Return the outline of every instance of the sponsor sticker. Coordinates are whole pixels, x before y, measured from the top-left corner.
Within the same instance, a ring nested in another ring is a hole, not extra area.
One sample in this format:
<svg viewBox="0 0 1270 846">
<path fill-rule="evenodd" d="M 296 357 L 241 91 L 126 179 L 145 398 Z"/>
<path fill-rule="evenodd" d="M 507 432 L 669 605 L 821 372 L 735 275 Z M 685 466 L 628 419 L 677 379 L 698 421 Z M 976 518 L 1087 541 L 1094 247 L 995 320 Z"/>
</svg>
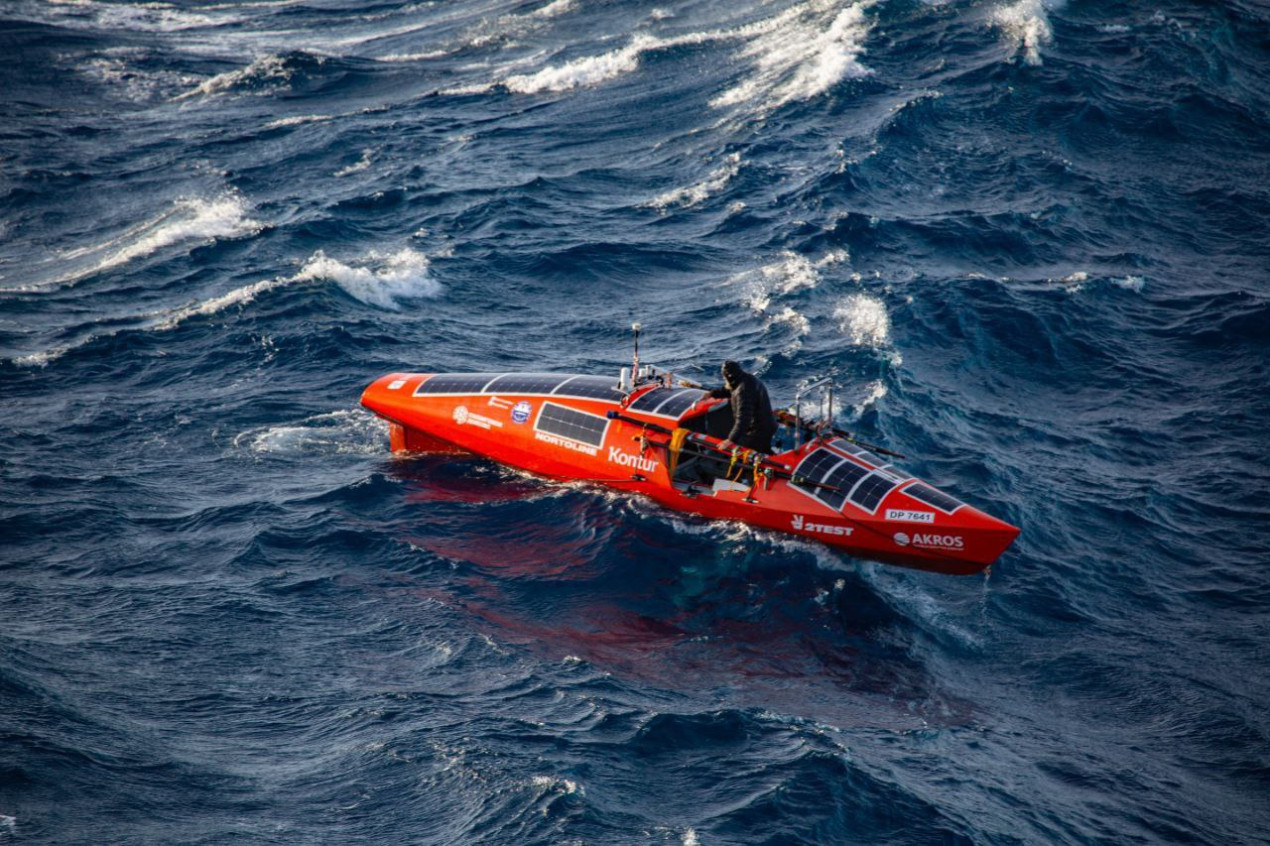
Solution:
<svg viewBox="0 0 1270 846">
<path fill-rule="evenodd" d="M 907 522 L 928 523 L 934 523 L 935 516 L 933 512 L 906 510 L 900 509 L 887 509 L 885 513 L 885 519 L 890 520 Z"/>
<path fill-rule="evenodd" d="M 401 388 L 405 384 L 407 380 L 403 379 L 395 380 L 388 385 L 388 390 L 397 390 Z"/>
<path fill-rule="evenodd" d="M 836 536 L 850 536 L 854 532 L 852 527 L 830 524 L 809 522 L 803 515 L 793 515 L 791 521 L 793 530 Z"/>
<path fill-rule="evenodd" d="M 534 433 L 535 439 L 549 444 L 565 448 L 592 456 L 597 456 L 598 452 L 597 448 L 564 438 L 559 437 L 551 434 L 536 430 Z"/>
<path fill-rule="evenodd" d="M 916 548 L 943 550 L 963 550 L 965 546 L 964 536 L 936 533 L 913 533 L 910 537 L 908 533 L 898 532 L 893 535 L 893 540 L 899 546 L 903 547 L 912 546 Z"/>
<path fill-rule="evenodd" d="M 529 420 L 532 414 L 533 406 L 529 401 L 520 401 L 514 405 L 511 411 L 511 418 L 515 424 L 524 424 Z"/>
<path fill-rule="evenodd" d="M 452 417 L 457 425 L 471 425 L 488 430 L 503 427 L 502 422 L 470 411 L 465 405 L 459 405 L 454 409 Z"/>
<path fill-rule="evenodd" d="M 623 467 L 632 467 L 650 473 L 655 472 L 659 465 L 658 461 L 639 455 L 622 452 L 617 447 L 609 446 L 608 460 Z"/>
</svg>

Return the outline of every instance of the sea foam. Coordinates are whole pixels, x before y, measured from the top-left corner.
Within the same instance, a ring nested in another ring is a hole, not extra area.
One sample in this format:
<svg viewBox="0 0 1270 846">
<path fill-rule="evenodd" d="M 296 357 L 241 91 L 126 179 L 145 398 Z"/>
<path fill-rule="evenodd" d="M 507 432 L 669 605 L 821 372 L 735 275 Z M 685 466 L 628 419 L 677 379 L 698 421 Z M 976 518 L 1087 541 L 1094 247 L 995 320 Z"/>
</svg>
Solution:
<svg viewBox="0 0 1270 846">
<path fill-rule="evenodd" d="M 992 14 L 991 21 L 1003 34 L 1012 45 L 1016 55 L 1021 55 L 1025 64 L 1036 66 L 1042 63 L 1041 48 L 1052 41 L 1052 30 L 1046 9 L 1058 8 L 1062 3 L 1042 0 L 1020 0 L 1018 2 L 1000 7 Z"/>
<path fill-rule="evenodd" d="M 809 99 L 825 92 L 844 79 L 863 76 L 870 72 L 858 61 L 872 24 L 864 12 L 871 3 L 864 2 L 841 9 L 838 3 L 827 0 L 814 0 L 791 7 L 770 18 L 742 28 L 736 33 L 746 41 L 739 54 L 753 62 L 753 68 L 748 77 L 713 99 L 711 106 L 722 107 L 746 104 L 768 111 L 790 102 Z"/>
<path fill-rule="evenodd" d="M 181 198 L 161 214 L 124 232 L 109 241 L 60 253 L 58 259 L 76 263 L 81 259 L 89 259 L 89 263 L 46 282 L 25 286 L 21 290 L 28 291 L 68 284 L 97 273 L 115 268 L 179 243 L 207 244 L 218 239 L 247 237 L 260 232 L 264 225 L 251 217 L 249 205 L 242 196 L 231 192 L 212 198 Z"/>
</svg>

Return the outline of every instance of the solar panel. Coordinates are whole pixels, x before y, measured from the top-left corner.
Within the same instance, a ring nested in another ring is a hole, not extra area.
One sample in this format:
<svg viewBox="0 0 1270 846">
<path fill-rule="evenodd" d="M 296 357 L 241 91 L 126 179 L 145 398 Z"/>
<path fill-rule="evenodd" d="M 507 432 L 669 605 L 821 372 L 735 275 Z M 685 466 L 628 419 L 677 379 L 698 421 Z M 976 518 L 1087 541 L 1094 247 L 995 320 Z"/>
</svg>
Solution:
<svg viewBox="0 0 1270 846">
<path fill-rule="evenodd" d="M 671 397 L 674 392 L 672 390 L 664 388 L 656 388 L 643 394 L 633 403 L 628 407 L 632 410 L 649 412 L 653 412 L 655 408 Z"/>
<path fill-rule="evenodd" d="M 850 463 L 829 450 L 821 448 L 815 450 L 806 456 L 795 469 L 794 474 L 795 478 L 802 478 L 812 482 L 823 483 L 839 463 Z M 835 508 L 839 507 L 844 494 L 824 490 L 818 486 L 795 481 L 791 483 L 801 491 Z M 831 504 L 836 496 L 839 505 Z"/>
<path fill-rule="evenodd" d="M 576 376 L 569 379 L 556 388 L 552 393 L 556 395 L 590 399 L 608 400 L 616 402 L 620 402 L 625 396 L 621 391 L 617 389 L 613 378 L 598 376 Z"/>
<path fill-rule="evenodd" d="M 892 474 L 881 472 L 874 472 L 862 480 L 851 493 L 850 497 L 851 501 L 870 513 L 874 513 L 884 497 L 900 483 Z"/>
<path fill-rule="evenodd" d="M 549 394 L 572 376 L 556 374 L 517 374 L 513 373 L 498 377 L 485 386 L 485 393 L 528 394 Z"/>
<path fill-rule="evenodd" d="M 816 449 L 804 458 L 795 469 L 794 475 L 803 477 L 812 481 L 821 481 L 836 464 L 844 460 L 839 456 L 825 449 Z"/>
<path fill-rule="evenodd" d="M 435 375 L 423 382 L 414 392 L 415 396 L 426 394 L 479 394 L 487 383 L 501 374 L 485 373 L 470 374 L 441 374 Z"/>
<path fill-rule="evenodd" d="M 655 413 L 677 418 L 687 411 L 707 393 L 697 389 L 682 389 L 656 409 Z"/>
<path fill-rule="evenodd" d="M 609 421 L 604 417 L 579 411 L 549 402 L 544 403 L 536 424 L 538 430 L 599 448 L 603 443 Z"/>
<path fill-rule="evenodd" d="M 840 438 L 832 441 L 831 445 L 847 453 L 862 459 L 875 467 L 880 467 L 884 466 L 888 463 L 866 449 Z"/>
<path fill-rule="evenodd" d="M 916 483 L 904 489 L 904 493 L 918 500 L 949 514 L 953 513 L 965 504 L 952 497 L 927 485 L 920 483 Z"/>
<path fill-rule="evenodd" d="M 836 492 L 823 489 L 816 489 L 815 496 L 831 508 L 839 510 L 843 507 L 847 494 L 860 479 L 867 475 L 869 471 L 851 461 L 844 460 L 824 478 L 824 484 L 837 488 Z"/>
</svg>

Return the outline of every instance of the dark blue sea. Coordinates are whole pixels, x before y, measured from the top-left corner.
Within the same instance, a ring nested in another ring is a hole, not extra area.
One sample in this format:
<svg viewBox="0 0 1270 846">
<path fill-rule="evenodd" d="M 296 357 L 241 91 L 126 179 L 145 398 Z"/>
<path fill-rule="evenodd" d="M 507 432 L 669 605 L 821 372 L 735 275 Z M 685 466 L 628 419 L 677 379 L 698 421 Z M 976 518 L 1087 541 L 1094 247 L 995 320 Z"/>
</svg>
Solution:
<svg viewBox="0 0 1270 846">
<path fill-rule="evenodd" d="M 1139 3 L 1085 0 L 216 0 L 5 0 L 0 22 L 0 844 L 1252 844 L 1270 839 L 1270 6 L 1256 0 Z M 758 371 L 780 404 L 811 378 L 836 377 L 839 421 L 906 456 L 905 469 L 1022 528 L 1018 543 L 983 576 L 954 578 L 872 563 L 737 524 L 702 522 L 590 486 L 554 484 L 471 457 L 390 455 L 386 427 L 357 404 L 367 383 L 392 370 L 612 372 L 628 363 L 631 321 L 643 322 L 642 358 L 704 382 L 730 357 Z"/>
</svg>

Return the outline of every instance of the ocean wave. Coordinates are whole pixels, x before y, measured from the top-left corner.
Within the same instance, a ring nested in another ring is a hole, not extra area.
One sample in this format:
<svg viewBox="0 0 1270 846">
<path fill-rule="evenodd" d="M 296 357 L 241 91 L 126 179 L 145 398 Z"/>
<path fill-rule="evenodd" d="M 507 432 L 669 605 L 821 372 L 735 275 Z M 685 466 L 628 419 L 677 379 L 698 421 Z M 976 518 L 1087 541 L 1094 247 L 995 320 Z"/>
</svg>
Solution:
<svg viewBox="0 0 1270 846">
<path fill-rule="evenodd" d="M 371 250 L 361 261 L 361 266 L 349 265 L 329 257 L 321 250 L 314 253 L 296 274 L 249 284 L 223 295 L 170 312 L 149 328 L 161 330 L 172 329 L 194 316 L 210 316 L 235 305 L 247 305 L 261 293 L 301 283 L 327 279 L 335 282 L 348 294 L 361 302 L 389 310 L 398 310 L 402 299 L 434 297 L 440 293 L 441 285 L 428 275 L 429 262 L 426 255 L 406 248 L 388 256 Z"/>
<path fill-rule="evenodd" d="M 834 316 L 842 333 L 853 345 L 875 348 L 885 347 L 890 341 L 890 318 L 884 303 L 875 297 L 865 293 L 856 293 L 843 298 L 834 309 Z"/>
<path fill-rule="evenodd" d="M 333 281 L 350 296 L 365 304 L 391 311 L 399 310 L 402 300 L 435 297 L 441 293 L 441 285 L 428 274 L 429 262 L 425 255 L 408 247 L 392 254 L 382 254 L 373 250 L 352 265 L 330 258 L 321 250 L 314 253 L 295 274 L 260 281 L 239 287 L 222 295 L 166 311 L 153 311 L 110 321 L 124 325 L 109 331 L 89 331 L 75 341 L 15 357 L 11 361 L 19 367 L 45 366 L 69 352 L 99 340 L 115 336 L 124 331 L 170 331 L 195 317 L 216 315 L 236 306 L 241 307 L 249 304 L 263 293 L 304 283 L 325 280 Z"/>
<path fill-rule="evenodd" d="M 302 115 L 276 119 L 265 124 L 264 129 L 270 129 L 285 128 L 309 123 L 322 122 L 328 121 L 333 119 L 333 115 L 319 114 Z"/>
<path fill-rule="evenodd" d="M 866 0 L 843 10 L 836 0 L 809 0 L 761 21 L 729 29 L 718 29 L 667 37 L 639 32 L 624 47 L 541 69 L 533 73 L 508 74 L 493 82 L 460 86 L 443 90 L 447 94 L 478 94 L 500 89 L 522 94 L 560 92 L 600 84 L 637 70 L 644 54 L 685 46 L 732 41 L 745 42 L 739 53 L 753 62 L 753 71 L 747 79 L 710 101 L 715 108 L 750 103 L 764 112 L 793 101 L 808 99 L 825 92 L 844 78 L 864 76 L 870 71 L 857 61 L 872 24 L 863 14 L 874 0 Z"/>
<path fill-rule="evenodd" d="M 37 292 L 73 283 L 91 275 L 116 268 L 180 243 L 206 244 L 222 239 L 235 239 L 253 236 L 264 228 L 264 224 L 250 216 L 251 207 L 242 196 L 234 192 L 227 192 L 211 199 L 195 197 L 178 199 L 163 213 L 103 243 L 63 251 L 57 255 L 56 261 L 82 265 L 81 260 L 101 256 L 97 260 L 51 279 L 0 290 L 5 291 Z"/>
<path fill-rule="evenodd" d="M 175 98 L 179 101 L 200 97 L 211 97 L 232 93 L 250 93 L 262 96 L 270 95 L 287 86 L 304 68 L 321 65 L 327 61 L 325 57 L 296 51 L 283 54 L 270 54 L 257 58 L 245 67 L 215 75 Z"/>
<path fill-rule="evenodd" d="M 647 35 L 638 35 L 626 47 L 596 56 L 585 57 L 557 66 L 549 66 L 533 74 L 511 75 L 501 82 L 502 86 L 511 92 L 525 94 L 567 91 L 575 88 L 594 85 L 638 69 L 641 54 L 649 50 L 664 46 L 665 42 Z"/>
<path fill-rule="evenodd" d="M 340 169 L 333 174 L 336 178 L 347 176 L 367 169 L 371 166 L 373 150 L 369 148 L 363 149 L 361 158 L 356 162 Z"/>
<path fill-rule="evenodd" d="M 741 288 L 744 301 L 754 313 L 766 313 L 776 299 L 802 289 L 815 288 L 821 280 L 821 269 L 845 261 L 848 257 L 845 251 L 833 251 L 814 261 L 806 256 L 792 251 L 783 251 L 779 260 L 753 270 L 744 271 L 733 276 L 728 281 L 729 285 Z"/>
<path fill-rule="evenodd" d="M 242 18 L 234 14 L 222 14 L 234 11 L 226 7 L 198 11 L 183 9 L 173 3 L 157 2 L 128 3 L 104 2 L 97 0 L 50 0 L 36 3 L 28 2 L 16 4 L 15 13 L 27 19 L 79 29 L 112 30 L 136 32 L 170 33 L 229 24 Z M 218 14 L 206 14 L 213 10 Z"/>
<path fill-rule="evenodd" d="M 375 455 L 383 452 L 388 430 L 387 424 L 374 415 L 360 409 L 328 412 L 307 417 L 297 423 L 254 428 L 243 432 L 234 437 L 232 442 L 235 449 L 255 456 L 322 455 L 342 454 L 363 455 Z"/>
<path fill-rule="evenodd" d="M 763 111 L 769 111 L 791 102 L 809 99 L 825 92 L 844 79 L 865 76 L 871 71 L 858 61 L 872 25 L 864 13 L 873 2 L 862 2 L 843 9 L 833 0 L 812 0 L 792 7 L 766 20 L 744 27 L 735 34 L 749 42 L 740 50 L 740 55 L 753 61 L 752 75 L 711 100 L 711 105 L 717 107 L 751 104 Z"/>
<path fill-rule="evenodd" d="M 671 205 L 690 208 L 721 192 L 739 172 L 742 160 L 739 153 L 732 153 L 726 157 L 723 165 L 713 171 L 702 181 L 684 188 L 677 188 L 660 195 L 644 205 L 664 211 Z"/>
<path fill-rule="evenodd" d="M 1037 66 L 1042 63 L 1041 48 L 1051 43 L 1053 36 L 1052 29 L 1046 10 L 1060 7 L 1062 3 L 1058 0 L 1020 0 L 1015 3 L 999 7 L 991 15 L 990 20 L 1003 34 L 1012 45 L 1016 55 L 1021 55 L 1025 64 Z"/>
</svg>

